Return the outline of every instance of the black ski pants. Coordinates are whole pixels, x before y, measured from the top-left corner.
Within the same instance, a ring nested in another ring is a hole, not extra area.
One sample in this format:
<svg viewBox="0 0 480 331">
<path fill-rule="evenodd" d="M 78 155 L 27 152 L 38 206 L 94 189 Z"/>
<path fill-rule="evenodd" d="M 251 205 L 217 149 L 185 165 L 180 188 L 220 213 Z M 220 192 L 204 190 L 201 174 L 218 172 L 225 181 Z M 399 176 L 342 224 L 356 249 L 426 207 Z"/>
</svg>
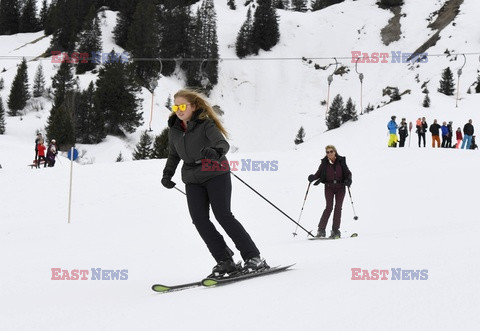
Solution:
<svg viewBox="0 0 480 331">
<path fill-rule="evenodd" d="M 200 184 L 186 184 L 186 192 L 189 211 L 194 225 L 207 246 L 210 252 L 217 262 L 231 258 L 233 253 L 227 245 L 223 237 L 217 230 L 211 221 L 209 215 L 209 207 L 211 206 L 214 215 L 218 222 L 232 240 L 244 260 L 255 257 L 260 255 L 259 251 L 250 236 L 238 220 L 233 215 L 230 208 L 232 186 L 230 173 L 226 173 L 209 179 L 207 182 Z"/>
<path fill-rule="evenodd" d="M 425 147 L 426 146 L 425 133 L 418 133 L 418 146 L 421 147 L 421 140 L 423 140 L 423 147 Z"/>
</svg>

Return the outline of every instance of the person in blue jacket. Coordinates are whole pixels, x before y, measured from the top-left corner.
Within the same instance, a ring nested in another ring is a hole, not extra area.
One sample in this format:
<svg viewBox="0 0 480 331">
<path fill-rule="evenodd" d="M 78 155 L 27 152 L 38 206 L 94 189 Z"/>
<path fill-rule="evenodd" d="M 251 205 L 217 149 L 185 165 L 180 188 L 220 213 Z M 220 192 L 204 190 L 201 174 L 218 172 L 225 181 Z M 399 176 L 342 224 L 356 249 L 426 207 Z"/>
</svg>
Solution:
<svg viewBox="0 0 480 331">
<path fill-rule="evenodd" d="M 389 138 L 388 147 L 396 147 L 398 139 L 397 136 L 397 130 L 398 126 L 395 121 L 396 117 L 395 115 L 391 116 L 391 120 L 387 125 L 387 127 L 389 131 L 390 136 Z"/>
<path fill-rule="evenodd" d="M 442 124 L 441 128 L 442 136 L 442 140 L 441 147 L 443 148 L 447 147 L 449 133 L 449 129 L 448 129 L 446 121 L 445 120 Z"/>
</svg>

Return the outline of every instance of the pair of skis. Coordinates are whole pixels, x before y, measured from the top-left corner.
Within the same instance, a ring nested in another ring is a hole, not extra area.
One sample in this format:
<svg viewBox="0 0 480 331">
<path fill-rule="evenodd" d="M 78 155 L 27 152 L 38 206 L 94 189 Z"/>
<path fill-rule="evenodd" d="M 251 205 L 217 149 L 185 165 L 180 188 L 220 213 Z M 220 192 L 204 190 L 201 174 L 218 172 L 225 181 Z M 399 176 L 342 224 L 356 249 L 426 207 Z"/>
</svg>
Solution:
<svg viewBox="0 0 480 331">
<path fill-rule="evenodd" d="M 307 239 L 312 240 L 334 240 L 343 239 L 359 237 L 357 233 L 353 233 L 348 237 L 333 238 L 329 237 L 310 237 Z"/>
<path fill-rule="evenodd" d="M 212 287 L 229 284 L 240 281 L 257 277 L 269 275 L 281 272 L 287 270 L 295 264 L 290 265 L 272 267 L 261 271 L 247 273 L 229 277 L 223 278 L 206 278 L 200 281 L 189 283 L 180 284 L 171 286 L 159 284 L 152 285 L 152 290 L 159 293 L 166 293 L 183 290 L 191 288 L 203 286 L 204 287 Z"/>
</svg>

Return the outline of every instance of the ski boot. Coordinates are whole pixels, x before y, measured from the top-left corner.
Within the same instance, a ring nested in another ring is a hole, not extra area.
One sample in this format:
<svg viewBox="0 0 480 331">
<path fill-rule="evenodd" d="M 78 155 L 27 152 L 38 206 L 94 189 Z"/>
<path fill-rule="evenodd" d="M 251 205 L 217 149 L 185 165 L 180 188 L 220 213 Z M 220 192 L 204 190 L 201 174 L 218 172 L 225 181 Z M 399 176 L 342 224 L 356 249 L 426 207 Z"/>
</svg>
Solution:
<svg viewBox="0 0 480 331">
<path fill-rule="evenodd" d="M 326 231 L 324 230 L 318 229 L 316 237 L 321 238 L 325 238 L 326 236 Z"/>
<path fill-rule="evenodd" d="M 229 277 L 242 271 L 242 267 L 240 262 L 236 264 L 235 263 L 232 259 L 228 259 L 226 260 L 220 261 L 213 267 L 212 272 L 208 277 L 209 278 L 224 278 Z"/>
<path fill-rule="evenodd" d="M 331 233 L 330 237 L 328 238 L 333 239 L 340 239 L 341 237 L 341 232 L 338 230 L 332 230 Z"/>
<path fill-rule="evenodd" d="M 245 260 L 243 270 L 244 273 L 257 272 L 259 272 L 270 268 L 270 267 L 266 262 L 264 259 L 260 258 L 260 256 L 258 256 Z"/>
</svg>

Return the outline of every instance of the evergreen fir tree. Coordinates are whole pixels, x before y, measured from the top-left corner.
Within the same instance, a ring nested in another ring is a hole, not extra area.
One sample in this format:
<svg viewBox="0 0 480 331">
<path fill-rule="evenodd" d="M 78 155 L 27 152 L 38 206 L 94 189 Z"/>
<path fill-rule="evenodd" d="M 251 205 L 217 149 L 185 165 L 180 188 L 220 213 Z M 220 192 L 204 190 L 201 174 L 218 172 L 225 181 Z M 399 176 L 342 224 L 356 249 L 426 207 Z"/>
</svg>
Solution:
<svg viewBox="0 0 480 331">
<path fill-rule="evenodd" d="M 123 48 L 127 47 L 128 36 L 130 27 L 133 21 L 133 18 L 138 4 L 140 0 L 119 0 L 119 13 L 117 17 L 117 22 L 113 32 L 116 44 Z"/>
<path fill-rule="evenodd" d="M 70 64 L 64 61 L 60 66 L 56 74 L 52 79 L 52 86 L 55 90 L 54 99 L 54 103 L 56 107 L 60 106 L 63 103 L 66 93 L 74 88 L 74 80 Z"/>
<path fill-rule="evenodd" d="M 477 79 L 477 82 L 475 90 L 476 93 L 480 93 L 480 74 Z M 0 89 L 1 91 L 1 87 Z"/>
<path fill-rule="evenodd" d="M 344 1 L 345 0 L 313 0 L 311 6 L 312 11 L 315 11 L 323 9 L 332 5 L 340 3 Z"/>
<path fill-rule="evenodd" d="M 236 10 L 236 7 L 235 0 L 228 0 L 227 3 L 227 4 L 231 10 Z"/>
<path fill-rule="evenodd" d="M 289 4 L 289 0 L 277 0 L 273 2 L 276 9 L 289 10 L 290 8 Z"/>
<path fill-rule="evenodd" d="M 151 136 L 149 134 L 147 130 L 145 130 L 141 135 L 139 143 L 137 144 L 133 154 L 133 160 L 141 160 L 150 159 L 152 158 L 153 150 L 151 145 L 152 145 L 153 140 Z"/>
<path fill-rule="evenodd" d="M 105 134 L 110 134 L 119 136 L 123 136 L 126 132 L 133 133 L 137 127 L 142 124 L 142 113 L 139 113 L 142 99 L 137 98 L 136 94 L 140 92 L 140 88 L 136 83 L 132 72 L 127 65 L 119 62 L 109 61 L 99 72 L 98 78 L 96 82 L 95 101 L 95 105 L 99 111 L 103 113 L 105 117 Z M 110 57 L 114 57 L 115 52 L 111 51 Z"/>
<path fill-rule="evenodd" d="M 27 67 L 27 63 L 24 57 L 22 61 L 18 66 L 17 72 L 11 87 L 8 103 L 9 111 L 9 115 L 13 116 L 17 116 L 20 110 L 24 109 L 29 98 L 29 89 Z"/>
<path fill-rule="evenodd" d="M 52 79 L 52 86 L 55 91 L 54 94 L 54 102 L 47 121 L 47 128 L 46 126 L 47 137 L 49 140 L 56 139 L 58 145 L 61 150 L 66 151 L 70 149 L 75 143 L 74 120 L 79 96 L 79 92 L 74 90 L 75 83 L 71 69 L 71 65 L 65 62 L 60 65 L 60 66 L 57 72 Z"/>
<path fill-rule="evenodd" d="M 369 103 L 365 109 L 364 113 L 367 114 L 374 110 L 374 106 Z"/>
<path fill-rule="evenodd" d="M 40 97 L 44 94 L 45 90 L 45 78 L 44 76 L 42 64 L 40 63 L 37 67 L 37 71 L 36 71 L 34 79 L 33 92 L 33 97 Z"/>
<path fill-rule="evenodd" d="M 82 28 L 84 18 L 88 13 L 92 4 L 96 1 L 94 0 L 59 0 L 53 2 L 49 10 L 45 33 L 52 33 L 52 36 L 49 50 L 58 51 L 64 51 L 70 53 L 74 51 L 78 35 Z"/>
<path fill-rule="evenodd" d="M 455 90 L 454 83 L 453 73 L 449 67 L 448 67 L 442 72 L 442 77 L 440 81 L 440 86 L 437 91 L 446 95 L 453 95 Z"/>
<path fill-rule="evenodd" d="M 1 78 L 0 79 L 0 91 L 4 89 L 4 81 L 3 77 Z"/>
<path fill-rule="evenodd" d="M 381 4 L 387 7 L 390 7 L 399 6 L 403 4 L 403 0 L 381 0 Z"/>
<path fill-rule="evenodd" d="M 20 4 L 19 0 L 0 0 L 0 35 L 10 35 L 15 34 L 19 32 L 20 20 Z"/>
<path fill-rule="evenodd" d="M 190 47 L 192 36 L 191 31 L 193 31 L 192 20 L 189 7 L 183 7 L 179 6 L 172 9 L 165 6 L 159 6 L 158 17 L 161 28 L 160 32 L 161 36 L 160 41 L 160 53 L 162 58 L 167 58 L 190 57 L 191 53 Z M 162 61 L 162 75 L 169 76 L 174 73 L 176 66 L 176 61 Z"/>
<path fill-rule="evenodd" d="M 48 15 L 48 11 L 49 7 L 48 8 L 47 0 L 43 0 L 42 2 L 42 6 L 40 12 L 39 23 L 40 29 L 45 29 Z"/>
<path fill-rule="evenodd" d="M 328 129 L 331 130 L 340 127 L 341 123 L 341 116 L 344 112 L 344 105 L 343 98 L 339 95 L 341 94 L 337 94 L 333 100 L 328 113 L 326 123 Z"/>
<path fill-rule="evenodd" d="M 153 148 L 152 158 L 157 159 L 168 158 L 169 148 L 169 142 L 168 137 L 169 133 L 169 129 L 168 127 L 163 130 L 162 131 L 160 135 L 156 136 L 154 141 Z"/>
<path fill-rule="evenodd" d="M 55 139 L 60 150 L 64 151 L 68 151 L 71 147 L 75 145 L 74 120 L 74 113 L 76 100 L 78 95 L 77 91 L 69 90 L 64 93 L 62 103 L 58 105 L 54 104 L 47 120 L 47 125 L 46 129 L 47 135 L 47 139 L 50 140 Z"/>
<path fill-rule="evenodd" d="M 208 94 L 209 92 L 218 81 L 218 61 L 213 59 L 218 59 L 218 41 L 216 29 L 216 15 L 213 0 L 204 0 L 197 12 L 195 23 L 195 29 L 191 41 L 191 56 L 196 58 L 211 59 L 203 62 L 199 65 L 195 62 L 191 62 L 184 67 L 186 71 L 187 81 L 188 86 L 193 87 L 202 88 L 204 92 Z"/>
<path fill-rule="evenodd" d="M 307 0 L 292 0 L 292 6 L 293 10 L 301 12 L 305 12 L 308 10 L 307 5 Z"/>
<path fill-rule="evenodd" d="M 160 57 L 160 40 L 159 35 L 160 27 L 156 15 L 156 9 L 154 4 L 149 0 L 141 0 L 138 4 L 128 33 L 127 48 L 131 53 L 134 58 L 149 58 L 154 59 Z M 160 71 L 160 63 L 157 61 L 134 61 L 135 74 L 140 84 L 148 89 L 154 80 L 158 80 Z"/>
<path fill-rule="evenodd" d="M 26 0 L 24 4 L 21 12 L 20 21 L 20 32 L 36 32 L 40 30 L 39 22 L 36 15 L 37 11 L 36 0 Z"/>
<path fill-rule="evenodd" d="M 430 107 L 430 104 L 431 102 L 429 97 L 428 94 L 426 94 L 423 102 L 423 107 L 428 108 Z"/>
<path fill-rule="evenodd" d="M 99 111 L 95 104 L 95 89 L 94 84 L 92 81 L 86 90 L 79 93 L 78 98 L 75 115 L 75 136 L 77 142 L 87 144 L 97 143 L 101 142 L 104 137 L 105 139 L 105 119 L 103 113 Z"/>
<path fill-rule="evenodd" d="M 170 94 L 169 93 L 167 100 L 165 104 L 165 107 L 169 110 L 171 110 L 172 102 L 172 98 Z"/>
<path fill-rule="evenodd" d="M 82 31 L 79 37 L 78 44 L 78 53 L 88 53 L 90 58 L 93 53 L 97 53 L 101 52 L 102 48 L 100 21 L 97 15 L 96 10 L 94 5 L 91 5 L 90 11 L 85 20 Z M 85 63 L 79 62 L 76 69 L 76 74 L 82 74 L 88 71 L 95 69 L 97 64 L 94 60 L 90 60 Z"/>
<path fill-rule="evenodd" d="M 298 132 L 294 141 L 294 142 L 296 145 L 300 144 L 304 142 L 303 139 L 305 136 L 305 131 L 303 127 L 304 126 L 301 126 Z"/>
<path fill-rule="evenodd" d="M 258 5 L 255 11 L 252 32 L 253 51 L 257 54 L 260 49 L 268 51 L 276 45 L 280 38 L 278 19 L 275 8 L 272 4 L 272 0 L 258 0 Z"/>
<path fill-rule="evenodd" d="M 344 123 L 350 120 L 354 121 L 358 120 L 358 116 L 356 111 L 356 107 L 351 98 L 349 98 L 346 103 L 344 111 L 342 115 L 342 123 Z"/>
<path fill-rule="evenodd" d="M 122 153 L 123 152 L 120 152 L 116 159 L 116 162 L 123 162 L 124 160 Z"/>
<path fill-rule="evenodd" d="M 3 104 L 3 100 L 1 96 L 0 97 L 0 134 L 4 134 L 6 130 L 5 115 L 5 109 Z"/>
<path fill-rule="evenodd" d="M 236 54 L 239 58 L 243 58 L 253 53 L 252 36 L 253 24 L 250 7 L 247 12 L 247 16 L 246 20 L 243 24 L 237 36 L 236 43 Z"/>
</svg>

